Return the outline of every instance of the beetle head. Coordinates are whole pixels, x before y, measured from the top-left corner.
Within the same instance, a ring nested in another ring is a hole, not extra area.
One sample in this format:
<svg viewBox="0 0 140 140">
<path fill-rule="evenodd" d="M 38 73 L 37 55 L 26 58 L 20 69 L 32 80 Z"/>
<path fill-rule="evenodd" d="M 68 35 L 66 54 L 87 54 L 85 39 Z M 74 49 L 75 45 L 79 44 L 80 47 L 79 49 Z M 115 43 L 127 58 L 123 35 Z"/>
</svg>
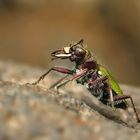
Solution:
<svg viewBox="0 0 140 140">
<path fill-rule="evenodd" d="M 53 56 L 53 59 L 58 59 L 56 58 L 65 59 L 69 58 L 71 60 L 69 61 L 76 62 L 81 61 L 85 58 L 86 54 L 86 50 L 83 45 L 83 41 L 85 40 L 81 39 L 79 42 L 70 44 L 69 46 L 65 47 L 62 49 L 56 51 L 52 53 L 51 52 L 51 56 Z"/>
</svg>

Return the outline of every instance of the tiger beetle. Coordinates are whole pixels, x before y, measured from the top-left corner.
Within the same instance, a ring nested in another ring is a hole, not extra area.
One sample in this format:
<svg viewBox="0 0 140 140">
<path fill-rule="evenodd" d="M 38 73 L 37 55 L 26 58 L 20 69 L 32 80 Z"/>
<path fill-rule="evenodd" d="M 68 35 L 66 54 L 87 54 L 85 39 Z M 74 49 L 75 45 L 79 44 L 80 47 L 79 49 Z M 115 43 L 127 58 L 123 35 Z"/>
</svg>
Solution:
<svg viewBox="0 0 140 140">
<path fill-rule="evenodd" d="M 36 85 L 42 80 L 43 80 L 46 75 L 52 71 L 56 71 L 67 75 L 61 79 L 51 86 L 51 88 L 56 88 L 57 90 L 61 87 L 65 85 L 69 82 L 75 79 L 78 84 L 80 84 L 85 85 L 92 95 L 96 97 L 104 104 L 109 106 L 123 109 L 127 109 L 128 105 L 126 99 L 130 99 L 137 121 L 138 122 L 140 122 L 140 118 L 139 117 L 133 101 L 132 97 L 127 95 L 123 95 L 123 93 L 120 87 L 113 77 L 111 73 L 104 67 L 102 65 L 98 64 L 96 60 L 94 60 L 92 53 L 88 50 L 86 46 L 83 44 L 84 40 L 83 39 L 76 43 L 72 43 L 68 46 L 56 51 L 51 53 L 52 59 L 52 60 L 59 59 L 68 59 L 72 62 L 75 62 L 75 66 L 72 70 L 67 68 L 56 66 L 55 66 L 51 68 L 35 82 L 31 84 Z M 67 77 L 71 75 L 71 77 Z"/>
</svg>

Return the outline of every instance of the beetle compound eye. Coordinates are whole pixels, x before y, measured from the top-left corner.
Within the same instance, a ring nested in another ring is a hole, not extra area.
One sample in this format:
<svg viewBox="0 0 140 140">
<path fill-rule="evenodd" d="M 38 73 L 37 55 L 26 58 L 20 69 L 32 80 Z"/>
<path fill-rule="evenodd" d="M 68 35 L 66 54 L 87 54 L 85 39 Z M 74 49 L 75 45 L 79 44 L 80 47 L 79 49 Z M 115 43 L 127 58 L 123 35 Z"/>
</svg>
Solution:
<svg viewBox="0 0 140 140">
<path fill-rule="evenodd" d="M 69 49 L 69 53 L 75 52 L 75 46 L 74 46 Z"/>
<path fill-rule="evenodd" d="M 78 57 L 82 57 L 81 58 L 85 56 L 86 53 L 84 49 L 77 47 L 75 51 L 75 55 Z"/>
</svg>

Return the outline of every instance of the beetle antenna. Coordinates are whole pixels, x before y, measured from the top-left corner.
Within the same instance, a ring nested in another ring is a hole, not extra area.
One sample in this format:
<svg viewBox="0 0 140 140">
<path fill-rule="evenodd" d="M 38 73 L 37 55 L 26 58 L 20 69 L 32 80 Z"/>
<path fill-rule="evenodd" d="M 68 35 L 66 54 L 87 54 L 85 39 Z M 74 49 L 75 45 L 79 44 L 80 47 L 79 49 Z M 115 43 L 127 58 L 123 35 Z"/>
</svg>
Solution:
<svg viewBox="0 0 140 140">
<path fill-rule="evenodd" d="M 80 44 L 83 45 L 84 39 L 82 39 L 76 44 Z"/>
<path fill-rule="evenodd" d="M 83 45 L 84 39 L 81 39 L 80 41 L 73 45 L 74 46 L 75 46 L 79 44 L 81 44 L 83 48 Z"/>
</svg>

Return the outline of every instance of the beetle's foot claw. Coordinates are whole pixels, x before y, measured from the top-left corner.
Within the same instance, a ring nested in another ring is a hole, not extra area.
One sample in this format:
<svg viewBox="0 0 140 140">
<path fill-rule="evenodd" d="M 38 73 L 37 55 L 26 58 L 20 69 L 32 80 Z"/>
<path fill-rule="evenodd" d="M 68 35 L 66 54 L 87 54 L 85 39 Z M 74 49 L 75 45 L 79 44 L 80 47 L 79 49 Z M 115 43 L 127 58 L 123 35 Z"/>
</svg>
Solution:
<svg viewBox="0 0 140 140">
<path fill-rule="evenodd" d="M 29 86 L 32 85 L 37 85 L 36 81 L 35 83 L 26 83 L 25 85 Z"/>
<path fill-rule="evenodd" d="M 59 89 L 57 86 L 53 88 L 55 89 L 57 94 L 59 94 Z"/>
<path fill-rule="evenodd" d="M 113 102 L 111 102 L 111 107 L 115 112 L 116 109 Z"/>
<path fill-rule="evenodd" d="M 27 86 L 32 84 L 30 83 L 26 83 L 23 85 L 27 85 Z"/>
<path fill-rule="evenodd" d="M 35 82 L 33 83 L 30 84 L 32 85 L 37 85 L 39 83 Z"/>
</svg>

